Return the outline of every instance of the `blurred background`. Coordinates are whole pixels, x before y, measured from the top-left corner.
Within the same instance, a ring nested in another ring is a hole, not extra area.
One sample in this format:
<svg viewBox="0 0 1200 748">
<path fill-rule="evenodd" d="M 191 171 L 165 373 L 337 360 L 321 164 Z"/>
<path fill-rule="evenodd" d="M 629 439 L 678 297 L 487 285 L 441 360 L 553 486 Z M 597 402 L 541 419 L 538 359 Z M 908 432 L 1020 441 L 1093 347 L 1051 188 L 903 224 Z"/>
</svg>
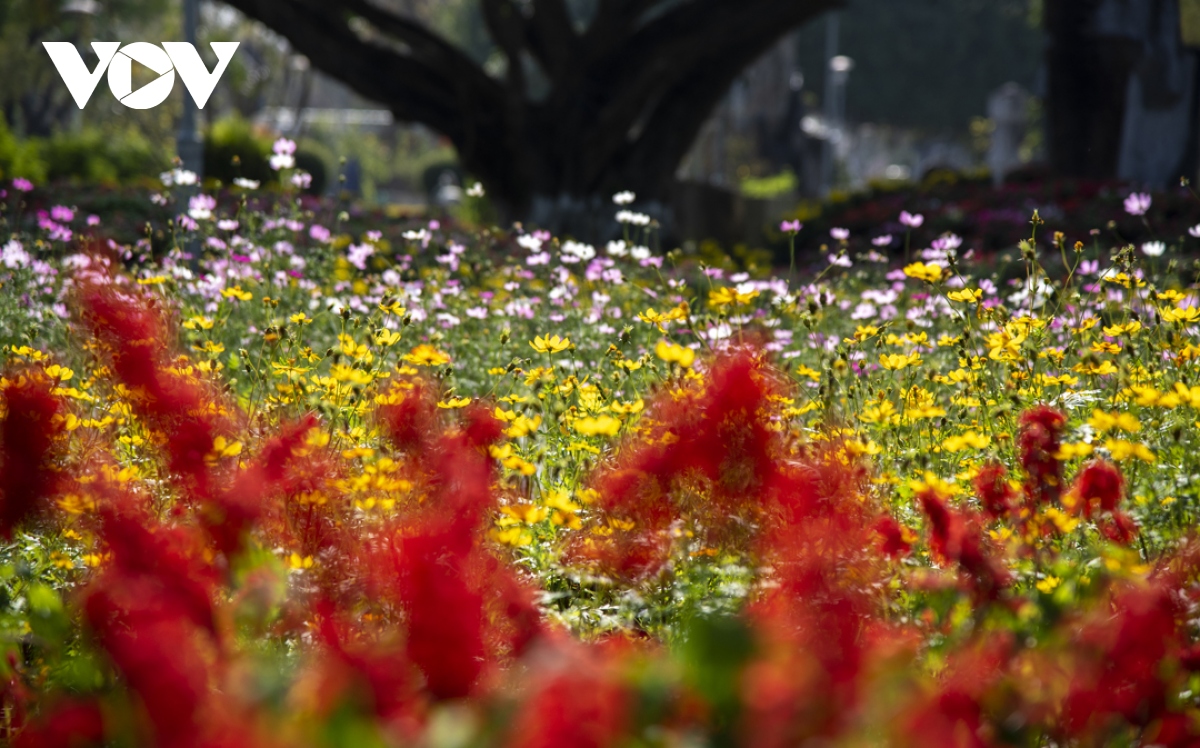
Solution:
<svg viewBox="0 0 1200 748">
<path fill-rule="evenodd" d="M 394 216 L 453 213 L 477 180 L 487 189 L 488 205 L 476 219 L 525 220 L 569 232 L 596 230 L 595 214 L 611 223 L 611 194 L 625 188 L 637 193 L 636 207 L 663 222 L 674 238 L 732 243 L 766 241 L 781 218 L 834 225 L 875 224 L 892 210 L 887 196 L 914 196 L 969 212 L 957 229 L 987 237 L 989 221 L 1026 221 L 1029 196 L 1051 195 L 1064 211 L 1126 185 L 1163 190 L 1200 169 L 1199 0 L 595 0 L 234 0 L 0 0 L 0 177 L 111 190 L 149 186 L 180 155 L 212 186 L 243 176 L 270 185 L 278 178 L 268 165 L 272 140 L 282 135 L 299 143 L 297 166 L 313 174 L 311 193 L 382 208 Z M 89 41 L 194 40 L 211 68 L 210 41 L 241 41 L 233 62 L 196 121 L 203 155 L 178 147 L 189 135 L 183 86 L 161 108 L 127 110 L 101 84 L 86 110 L 77 109 L 40 43 L 73 41 L 93 67 Z"/>
</svg>

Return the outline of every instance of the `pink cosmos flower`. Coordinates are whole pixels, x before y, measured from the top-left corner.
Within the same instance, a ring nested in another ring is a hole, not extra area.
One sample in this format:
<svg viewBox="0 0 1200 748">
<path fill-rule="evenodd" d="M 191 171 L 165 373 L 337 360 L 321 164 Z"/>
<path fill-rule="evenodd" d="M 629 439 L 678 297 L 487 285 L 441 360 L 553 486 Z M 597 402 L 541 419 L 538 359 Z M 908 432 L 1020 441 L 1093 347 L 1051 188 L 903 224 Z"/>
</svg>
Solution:
<svg viewBox="0 0 1200 748">
<path fill-rule="evenodd" d="M 1147 212 L 1151 205 L 1152 200 L 1150 195 L 1146 193 L 1132 193 L 1124 200 L 1124 206 L 1127 213 L 1136 216 L 1142 216 Z"/>
</svg>

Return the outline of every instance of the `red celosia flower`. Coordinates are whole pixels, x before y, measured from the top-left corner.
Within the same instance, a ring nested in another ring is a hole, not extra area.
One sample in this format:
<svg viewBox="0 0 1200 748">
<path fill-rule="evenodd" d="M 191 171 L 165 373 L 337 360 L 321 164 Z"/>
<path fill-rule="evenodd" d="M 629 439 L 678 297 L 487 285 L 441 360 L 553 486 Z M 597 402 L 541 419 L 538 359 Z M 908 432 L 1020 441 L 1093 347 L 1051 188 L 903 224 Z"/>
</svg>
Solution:
<svg viewBox="0 0 1200 748">
<path fill-rule="evenodd" d="M 1145 725 L 1165 714 L 1167 707 L 1167 683 L 1161 663 L 1167 656 L 1179 651 L 1178 603 L 1168 584 L 1160 582 L 1146 587 L 1126 589 L 1113 596 L 1111 604 L 1097 611 L 1077 635 L 1072 653 L 1075 658 L 1072 683 L 1063 708 L 1064 725 L 1072 736 L 1083 736 L 1091 729 L 1104 729 L 1111 718 L 1118 716 L 1135 725 Z"/>
<path fill-rule="evenodd" d="M 986 515 L 993 519 L 1000 519 L 1010 515 L 1012 507 L 1013 492 L 1007 480 L 1007 472 L 1002 465 L 992 463 L 981 468 L 975 478 L 974 483 L 975 490 L 980 500 Z"/>
<path fill-rule="evenodd" d="M 409 716 L 415 705 L 417 690 L 414 682 L 412 665 L 396 647 L 374 646 L 351 646 L 346 642 L 350 635 L 346 626 L 336 620 L 334 607 L 327 600 L 317 605 L 321 639 L 341 664 L 357 675 L 365 686 L 371 710 L 382 720 L 392 722 Z"/>
<path fill-rule="evenodd" d="M 1110 521 L 1100 523 L 1099 529 L 1106 537 L 1114 542 L 1127 545 L 1136 537 L 1138 530 L 1137 524 L 1132 517 L 1120 510 L 1113 510 Z"/>
<path fill-rule="evenodd" d="M 1067 419 L 1063 414 L 1047 406 L 1039 405 L 1023 413 L 1020 420 L 1021 430 L 1018 443 L 1021 462 L 1027 476 L 1025 487 L 1027 501 L 1034 506 L 1058 502 L 1063 488 L 1062 463 L 1056 456 L 1060 449 L 1060 439 Z"/>
<path fill-rule="evenodd" d="M 38 510 L 38 503 L 50 493 L 57 477 L 50 465 L 54 441 L 63 428 L 59 415 L 63 409 L 60 400 L 52 394 L 53 383 L 41 373 L 31 372 L 18 376 L 0 391 L 7 412 L 0 428 L 0 497 L 0 534 L 7 539 L 15 527 Z"/>
<path fill-rule="evenodd" d="M 919 501 L 930 522 L 930 546 L 936 555 L 947 561 L 957 562 L 973 581 L 976 591 L 988 598 L 994 598 L 999 591 L 1008 585 L 1011 577 L 1006 569 L 985 552 L 980 527 L 961 513 L 951 510 L 934 489 L 926 489 L 918 494 Z"/>
<path fill-rule="evenodd" d="M 894 558 L 907 555 L 911 550 L 911 543 L 905 539 L 903 527 L 888 514 L 879 519 L 874 527 L 881 540 L 881 550 L 886 554 Z"/>
<path fill-rule="evenodd" d="M 215 496 L 216 482 L 208 463 L 216 437 L 229 435 L 237 431 L 228 413 L 233 409 L 214 407 L 222 400 L 214 390 L 198 379 L 172 370 L 165 327 L 160 317 L 150 306 L 148 301 L 120 293 L 111 286 L 94 284 L 83 287 L 81 294 L 85 316 L 97 338 L 108 346 L 117 379 L 134 392 L 134 404 L 138 414 L 152 428 L 162 432 L 166 438 L 170 469 L 200 503 L 209 501 Z"/>
<path fill-rule="evenodd" d="M 70 701 L 51 706 L 42 716 L 19 733 L 12 748 L 85 748 L 102 745 L 104 738 L 104 720 L 99 704 L 94 701 Z"/>
<path fill-rule="evenodd" d="M 524 701 L 514 721 L 507 744 L 507 748 L 605 748 L 622 744 L 629 727 L 633 701 L 617 670 L 620 662 L 621 643 L 611 642 L 587 647 L 571 642 L 563 642 L 541 656 L 545 658 L 533 691 Z"/>
<path fill-rule="evenodd" d="M 228 490 L 218 492 L 207 512 L 206 524 L 216 543 L 218 549 L 228 555 L 240 549 L 244 534 L 267 512 L 270 497 L 289 494 L 292 487 L 286 479 L 296 454 L 304 445 L 305 436 L 317 425 L 316 416 L 309 415 L 295 424 L 284 426 L 280 434 L 267 443 L 256 460 L 239 473 Z"/>
<path fill-rule="evenodd" d="M 461 698 L 469 694 L 482 672 L 484 657 L 484 615 L 482 595 L 468 584 L 465 554 L 456 553 L 457 541 L 446 532 L 434 532 L 404 539 L 397 551 L 397 590 L 405 606 L 407 627 L 406 648 L 409 659 L 425 674 L 427 691 L 440 699 Z"/>
<path fill-rule="evenodd" d="M 1094 511 L 1114 512 L 1123 496 L 1124 490 L 1124 480 L 1118 468 L 1107 461 L 1096 460 L 1090 462 L 1083 467 L 1076 478 L 1073 491 L 1080 503 L 1080 508 L 1086 517 L 1090 519 Z"/>
<path fill-rule="evenodd" d="M 620 524 L 632 523 L 632 528 L 603 537 L 587 537 L 574 544 L 568 556 L 599 562 L 608 572 L 625 577 L 645 576 L 656 572 L 666 560 L 669 547 L 668 526 L 679 517 L 688 516 L 709 535 L 710 544 L 754 521 L 758 512 L 763 511 L 777 475 L 781 455 L 778 435 L 770 426 L 768 414 L 769 396 L 778 392 L 783 385 L 755 350 L 740 348 L 720 355 L 711 362 L 706 382 L 667 393 L 652 401 L 642 421 L 648 432 L 622 448 L 616 461 L 602 469 L 592 484 L 599 496 L 597 507 Z"/>
</svg>

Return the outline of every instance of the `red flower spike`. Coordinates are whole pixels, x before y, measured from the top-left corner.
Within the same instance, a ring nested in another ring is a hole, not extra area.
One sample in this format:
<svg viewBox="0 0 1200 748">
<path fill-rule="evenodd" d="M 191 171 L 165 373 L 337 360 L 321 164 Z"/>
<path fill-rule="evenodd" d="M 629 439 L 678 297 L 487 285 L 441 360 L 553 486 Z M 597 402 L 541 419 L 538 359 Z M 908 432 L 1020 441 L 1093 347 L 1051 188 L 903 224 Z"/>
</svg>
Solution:
<svg viewBox="0 0 1200 748">
<path fill-rule="evenodd" d="M 99 704 L 93 701 L 70 701 L 56 705 L 19 733 L 12 748 L 85 748 L 102 745 L 105 736 L 103 716 Z"/>
<path fill-rule="evenodd" d="M 613 641 L 588 648 L 571 642 L 560 644 L 546 654 L 548 664 L 542 667 L 534 691 L 524 702 L 514 721 L 506 748 L 607 748 L 624 744 L 634 702 L 615 671 L 620 662 L 621 644 Z"/>
<path fill-rule="evenodd" d="M 1117 467 L 1105 461 L 1096 460 L 1090 462 L 1083 467 L 1076 478 L 1073 491 L 1079 501 L 1084 515 L 1090 520 L 1094 511 L 1115 512 L 1124 494 L 1124 478 Z"/>
<path fill-rule="evenodd" d="M 52 492 L 57 478 L 50 465 L 54 442 L 64 428 L 58 417 L 63 410 L 62 402 L 52 393 L 53 383 L 39 372 L 30 372 L 19 376 L 0 391 L 7 412 L 0 428 L 0 517 L 0 535 L 9 539 L 14 528 L 39 510 L 39 503 Z"/>
<path fill-rule="evenodd" d="M 946 562 L 957 562 L 961 569 L 971 578 L 976 592 L 988 599 L 994 599 L 1000 590 L 1008 586 L 1011 578 L 1007 570 L 985 552 L 981 529 L 976 522 L 961 513 L 951 510 L 934 489 L 927 489 L 918 494 L 918 499 L 930 523 L 930 546 L 936 555 Z"/>
<path fill-rule="evenodd" d="M 974 483 L 975 490 L 980 500 L 986 515 L 992 519 L 1001 519 L 1009 516 L 1012 510 L 1013 492 L 1007 481 L 1007 472 L 1002 465 L 992 463 L 981 468 L 975 478 Z"/>
<path fill-rule="evenodd" d="M 889 515 L 885 515 L 878 520 L 874 529 L 880 537 L 880 547 L 882 552 L 893 558 L 899 558 L 908 555 L 911 551 L 911 543 L 905 539 L 903 529 L 899 523 Z"/>
<path fill-rule="evenodd" d="M 1062 462 L 1056 457 L 1061 445 L 1061 436 L 1067 418 L 1061 413 L 1047 406 L 1041 405 L 1026 411 L 1020 418 L 1021 430 L 1018 442 L 1021 462 L 1027 477 L 1025 485 L 1026 499 L 1032 507 L 1058 503 L 1063 489 Z"/>
</svg>

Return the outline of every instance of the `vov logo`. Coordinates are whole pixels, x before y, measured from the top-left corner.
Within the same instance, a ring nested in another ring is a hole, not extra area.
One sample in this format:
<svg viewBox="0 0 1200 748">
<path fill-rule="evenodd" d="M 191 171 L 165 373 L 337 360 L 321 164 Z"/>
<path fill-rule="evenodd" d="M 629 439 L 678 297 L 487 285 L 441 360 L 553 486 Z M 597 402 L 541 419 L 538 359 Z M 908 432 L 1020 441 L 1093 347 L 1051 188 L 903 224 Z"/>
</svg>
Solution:
<svg viewBox="0 0 1200 748">
<path fill-rule="evenodd" d="M 44 46 L 72 96 L 80 109 L 85 108 L 106 69 L 109 88 L 114 96 L 127 107 L 140 110 L 153 108 L 167 99 L 174 87 L 176 70 L 198 107 L 203 109 L 237 49 L 240 42 L 211 42 L 210 46 L 218 59 L 215 69 L 210 73 L 193 44 L 182 42 L 163 42 L 161 46 L 145 42 L 137 42 L 124 45 L 118 42 L 92 42 L 92 48 L 100 60 L 94 71 L 89 71 L 75 46 L 68 42 L 43 42 Z M 157 78 L 136 91 L 132 91 L 132 65 L 135 61 L 157 74 Z"/>
</svg>

